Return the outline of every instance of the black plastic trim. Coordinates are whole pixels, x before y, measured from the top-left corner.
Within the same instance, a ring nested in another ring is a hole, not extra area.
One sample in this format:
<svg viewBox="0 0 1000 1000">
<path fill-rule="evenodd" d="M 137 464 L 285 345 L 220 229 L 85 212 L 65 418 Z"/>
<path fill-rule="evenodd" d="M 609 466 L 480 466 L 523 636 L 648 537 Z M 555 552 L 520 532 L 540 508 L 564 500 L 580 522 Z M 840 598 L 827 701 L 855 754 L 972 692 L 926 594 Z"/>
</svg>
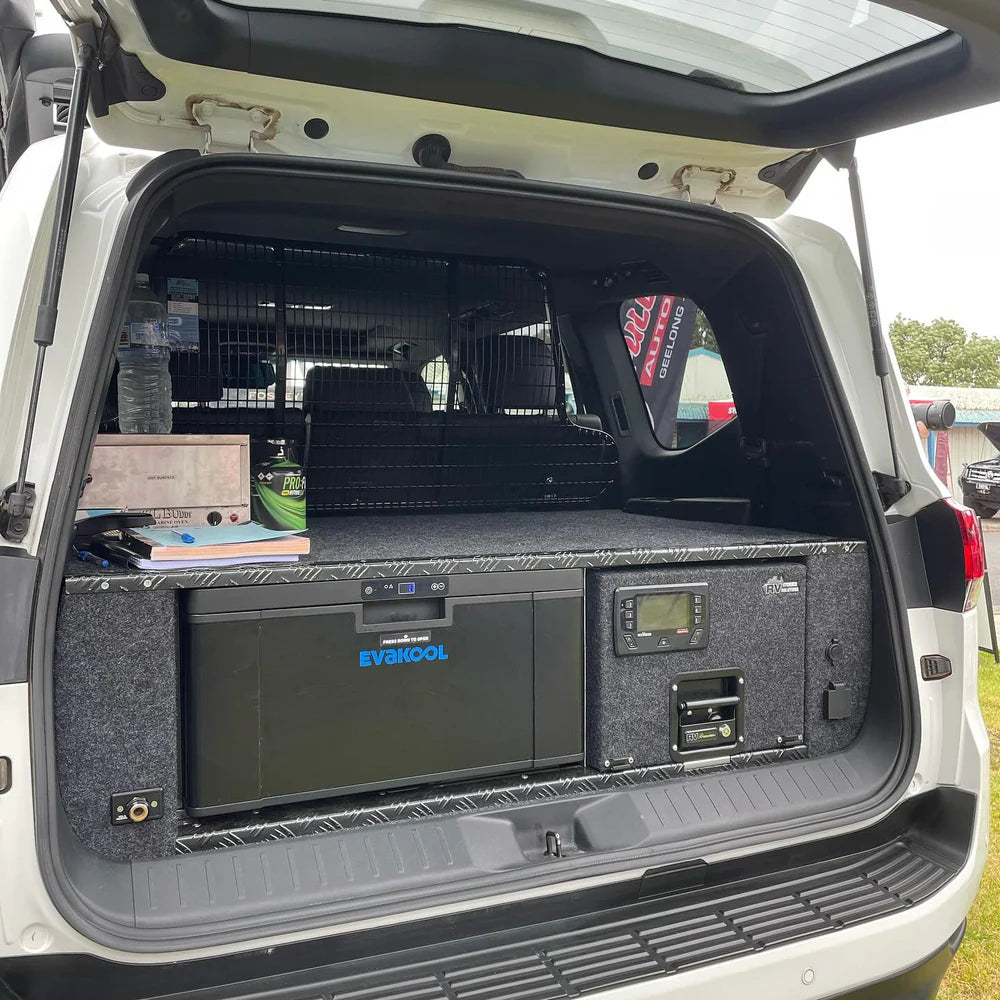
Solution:
<svg viewBox="0 0 1000 1000">
<path fill-rule="evenodd" d="M 790 202 L 796 199 L 815 170 L 822 157 L 816 149 L 797 153 L 783 160 L 763 167 L 758 173 L 758 179 L 773 184 L 782 190 Z"/>
<path fill-rule="evenodd" d="M 95 5 L 105 25 L 100 29 L 87 22 L 72 26 L 69 30 L 78 44 L 92 46 L 99 54 L 97 72 L 93 74 L 90 86 L 90 108 L 96 117 L 106 117 L 111 105 L 127 101 L 142 102 L 158 100 L 166 95 L 166 87 L 161 81 L 148 71 L 136 55 L 121 49 L 117 35 L 107 21 L 107 16 L 100 4 Z"/>
<path fill-rule="evenodd" d="M 931 605 L 944 610 L 959 612 L 964 611 L 967 585 L 963 552 L 963 543 L 960 526 L 954 510 L 942 499 L 923 508 L 914 515 L 925 567 Z"/>
<path fill-rule="evenodd" d="M 906 603 L 909 608 L 932 607 L 931 594 L 928 579 L 928 571 L 924 558 L 916 517 L 893 515 L 888 518 L 888 536 L 897 560 Z"/>
<path fill-rule="evenodd" d="M 24 682 L 28 679 L 30 636 L 32 627 L 35 593 L 39 567 L 38 560 L 18 548 L 1 548 L 0 553 L 0 684 Z"/>
<path fill-rule="evenodd" d="M 953 675 L 952 663 L 948 657 L 938 654 L 922 656 L 920 660 L 922 678 L 926 681 L 943 680 Z"/>
<path fill-rule="evenodd" d="M 995 100 L 1000 92 L 1000 43 L 995 20 L 985 4 L 970 17 L 940 15 L 936 20 L 952 30 L 941 36 L 800 90 L 776 94 L 747 93 L 692 76 L 684 76 L 604 56 L 583 48 L 533 36 L 454 25 L 430 25 L 321 13 L 235 8 L 217 0 L 134 0 L 134 7 L 153 46 L 161 54 L 178 61 L 260 75 L 566 120 L 795 149 L 823 146 Z M 906 9 L 917 5 L 899 1 L 891 5 Z M 936 18 L 936 7 L 924 16 Z"/>
<path fill-rule="evenodd" d="M 817 366 L 820 384 L 828 397 L 853 481 L 857 482 L 873 565 L 888 594 L 887 623 L 896 675 L 905 703 L 887 755 L 895 759 L 880 787 L 866 805 L 813 811 L 792 823 L 768 828 L 767 836 L 792 831 L 797 838 L 821 837 L 837 824 L 870 822 L 897 800 L 914 767 L 920 728 L 918 697 L 907 668 L 912 656 L 898 575 L 887 538 L 886 525 L 854 425 L 800 273 L 788 251 L 764 227 L 747 219 L 688 204 L 669 204 L 645 196 L 603 193 L 501 177 L 481 177 L 400 167 L 220 153 L 209 158 L 168 162 L 160 173 L 150 171 L 125 213 L 106 271 L 120 277 L 120 286 L 108 285 L 95 311 L 69 421 L 77 433 L 65 435 L 49 493 L 41 544 L 42 574 L 34 630 L 32 704 L 35 762 L 36 829 L 41 876 L 56 906 L 66 919 L 92 940 L 124 950 L 149 951 L 244 940 L 251 931 L 278 933 L 277 922 L 242 929 L 228 926 L 170 928 L 162 934 L 145 933 L 120 922 L 120 915 L 95 908 L 87 891 L 71 881 L 61 852 L 70 850 L 55 781 L 50 689 L 56 615 L 73 508 L 99 418 L 96 395 L 111 375 L 113 337 L 129 296 L 128 276 L 135 272 L 145 240 L 175 212 L 191 208 L 189 183 L 224 179 L 228 191 L 249 180 L 276 185 L 291 195 L 319 181 L 365 184 L 367 198 L 393 185 L 404 185 L 413 197 L 446 194 L 453 209 L 461 198 L 502 198 L 509 208 L 549 214 L 550 221 L 593 213 L 596 220 L 611 212 L 638 227 L 640 221 L 698 218 L 698 226 L 747 239 L 779 264 Z M 767 842 L 762 828 L 705 838 L 702 850 L 742 850 Z M 129 874 L 107 864 L 88 876 L 103 892 L 113 883 L 120 891 Z M 279 928 L 288 931 L 316 926 L 316 910 L 292 914 Z M 625 870 L 629 859 L 608 858 L 601 871 Z M 444 904 L 469 901 L 468 891 L 440 900 Z M 510 884 L 497 876 L 489 888 Z M 390 901 L 390 910 L 399 912 L 400 901 Z"/>
<path fill-rule="evenodd" d="M 169 994 L 179 1000 L 197 993 L 204 1000 L 283 996 L 288 1000 L 354 994 L 369 988 L 380 997 L 424 996 L 407 990 L 422 980 L 443 983 L 502 977 L 491 996 L 527 997 L 547 973 L 552 978 L 547 997 L 557 998 L 613 988 L 638 979 L 667 976 L 696 967 L 823 934 L 899 912 L 932 896 L 962 868 L 972 843 L 977 798 L 969 793 L 942 788 L 907 801 L 876 825 L 853 833 L 726 862 L 650 870 L 643 876 L 600 888 L 550 895 L 523 902 L 217 958 L 165 964 L 127 965 L 83 955 L 34 956 L 0 960 L 0 980 L 24 1000 L 69 996 L 129 1000 Z M 600 967 L 602 942 L 612 955 L 601 977 L 578 971 L 577 953 Z M 860 992 L 844 1000 L 873 1000 L 895 994 Z M 458 996 L 446 990 L 430 996 Z"/>
<path fill-rule="evenodd" d="M 110 105 L 127 101 L 140 102 L 155 101 L 165 96 L 167 87 L 147 70 L 135 54 L 118 49 L 111 60 L 103 66 L 101 73 L 104 100 Z"/>
</svg>

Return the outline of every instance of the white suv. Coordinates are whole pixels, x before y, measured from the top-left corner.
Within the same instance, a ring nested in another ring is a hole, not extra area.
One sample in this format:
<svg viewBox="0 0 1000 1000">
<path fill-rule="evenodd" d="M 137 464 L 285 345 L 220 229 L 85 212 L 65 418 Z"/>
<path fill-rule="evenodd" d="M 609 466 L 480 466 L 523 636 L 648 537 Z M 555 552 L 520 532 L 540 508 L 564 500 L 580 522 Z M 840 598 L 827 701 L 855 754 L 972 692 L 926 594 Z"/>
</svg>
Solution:
<svg viewBox="0 0 1000 1000">
<path fill-rule="evenodd" d="M 928 464 L 877 315 L 854 137 L 1000 98 L 1000 10 L 984 0 L 798 2 L 334 0 L 54 0 L 70 35 L 32 38 L 31 2 L 0 0 L 4 171 L 0 178 L 0 698 L 0 987 L 19 997 L 551 998 L 572 997 L 932 998 L 959 943 L 988 851 L 988 742 L 977 703 L 977 609 L 985 562 L 977 518 L 947 495 Z M 862 269 L 835 231 L 785 213 L 823 157 L 845 172 L 854 198 Z M 304 480 L 308 548 L 193 551 L 270 536 L 243 522 L 288 516 Z M 151 305 L 156 345 L 122 323 L 134 298 Z M 137 395 L 163 404 L 144 435 L 132 434 Z M 272 506 L 256 506 L 279 469 L 295 481 Z M 152 357 L 138 388 L 129 349 Z"/>
</svg>

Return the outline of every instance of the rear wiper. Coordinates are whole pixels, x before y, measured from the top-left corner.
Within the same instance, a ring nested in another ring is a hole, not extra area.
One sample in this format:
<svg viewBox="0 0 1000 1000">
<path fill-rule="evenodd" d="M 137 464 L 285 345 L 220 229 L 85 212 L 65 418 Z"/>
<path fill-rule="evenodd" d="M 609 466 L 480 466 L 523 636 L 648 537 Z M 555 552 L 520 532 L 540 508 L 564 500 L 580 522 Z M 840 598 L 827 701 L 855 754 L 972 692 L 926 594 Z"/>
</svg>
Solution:
<svg viewBox="0 0 1000 1000">
<path fill-rule="evenodd" d="M 744 83 L 738 80 L 703 69 L 695 69 L 686 74 L 689 78 L 718 87 L 729 90 L 742 93 L 746 93 L 747 89 Z"/>
</svg>

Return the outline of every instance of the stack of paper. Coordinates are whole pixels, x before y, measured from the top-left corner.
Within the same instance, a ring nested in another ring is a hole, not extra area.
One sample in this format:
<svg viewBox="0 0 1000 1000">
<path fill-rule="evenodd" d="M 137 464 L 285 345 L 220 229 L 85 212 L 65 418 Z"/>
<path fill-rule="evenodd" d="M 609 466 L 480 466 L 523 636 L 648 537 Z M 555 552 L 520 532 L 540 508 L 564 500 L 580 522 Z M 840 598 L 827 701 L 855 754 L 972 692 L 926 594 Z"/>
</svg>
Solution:
<svg viewBox="0 0 1000 1000">
<path fill-rule="evenodd" d="M 226 566 L 254 563 L 293 562 L 310 551 L 310 540 L 295 531 L 276 531 L 254 524 L 174 528 L 156 527 L 129 529 L 120 541 L 105 541 L 94 546 L 96 552 L 136 568 L 158 570 Z"/>
</svg>

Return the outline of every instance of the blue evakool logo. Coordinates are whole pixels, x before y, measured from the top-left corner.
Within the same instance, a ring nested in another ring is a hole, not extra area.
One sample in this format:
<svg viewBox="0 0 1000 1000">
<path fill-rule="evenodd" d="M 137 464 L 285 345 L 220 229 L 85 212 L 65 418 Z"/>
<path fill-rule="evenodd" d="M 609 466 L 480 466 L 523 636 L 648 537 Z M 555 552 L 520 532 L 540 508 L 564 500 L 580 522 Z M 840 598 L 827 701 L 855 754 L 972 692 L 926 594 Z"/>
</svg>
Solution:
<svg viewBox="0 0 1000 1000">
<path fill-rule="evenodd" d="M 382 649 L 368 649 L 359 651 L 359 666 L 364 667 L 375 665 L 391 665 L 403 663 L 444 660 L 450 659 L 442 643 L 432 645 L 421 645 Z"/>
</svg>

